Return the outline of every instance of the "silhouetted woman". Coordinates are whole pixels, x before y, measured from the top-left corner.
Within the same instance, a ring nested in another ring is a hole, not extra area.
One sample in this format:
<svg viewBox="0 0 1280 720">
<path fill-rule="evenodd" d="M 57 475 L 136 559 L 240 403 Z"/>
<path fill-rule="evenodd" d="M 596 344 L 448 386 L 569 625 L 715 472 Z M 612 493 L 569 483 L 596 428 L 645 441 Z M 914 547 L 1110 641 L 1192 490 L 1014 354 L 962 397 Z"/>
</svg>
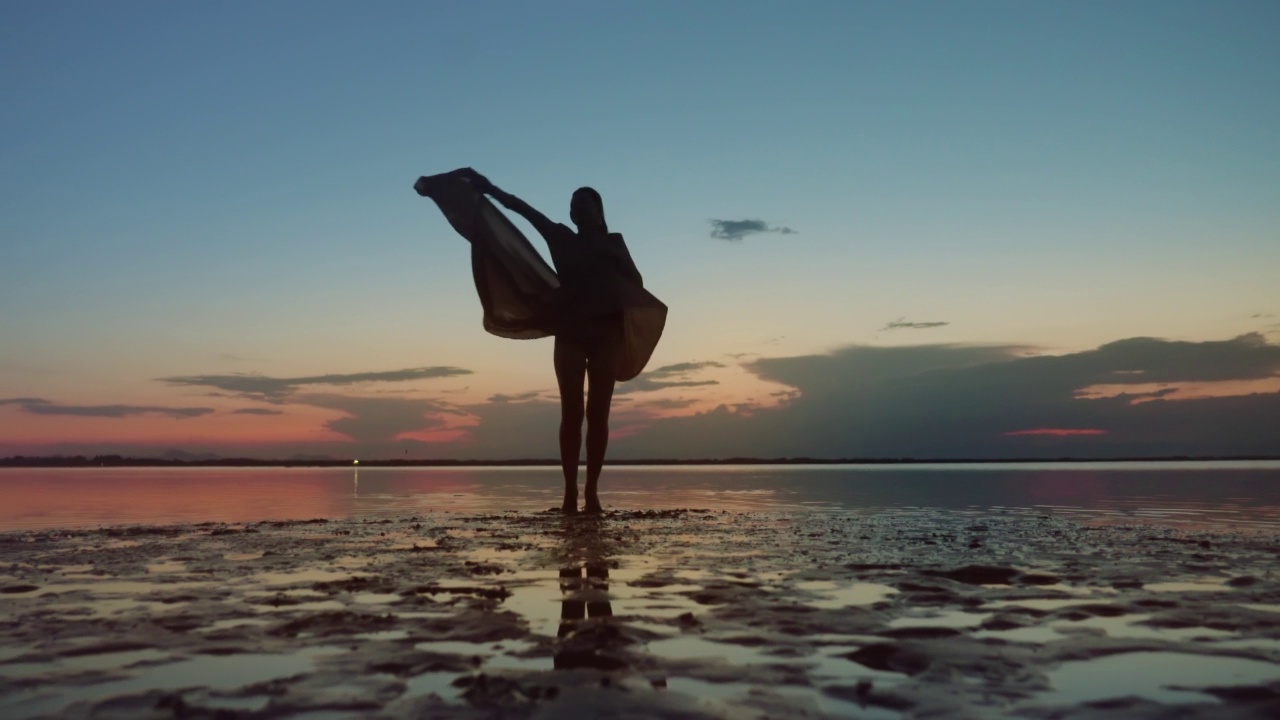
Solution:
<svg viewBox="0 0 1280 720">
<path fill-rule="evenodd" d="M 666 307 L 643 288 L 643 280 L 620 234 L 609 232 L 600 194 L 586 186 L 573 192 L 569 214 L 578 231 L 552 221 L 520 199 L 497 188 L 486 178 L 470 168 L 421 179 L 414 188 L 437 201 L 452 223 L 473 245 L 478 289 L 486 306 L 486 329 L 506 337 L 534 337 L 554 335 L 554 365 L 561 401 L 559 448 L 565 484 L 562 511 L 576 514 L 578 494 L 577 479 L 585 406 L 587 462 L 584 512 L 601 512 L 598 483 L 608 443 L 608 422 L 615 381 L 629 379 L 640 372 L 657 342 L 665 321 Z M 478 258 L 490 253 L 485 246 L 499 243 L 491 238 L 495 232 L 518 233 L 514 228 L 495 230 L 501 221 L 486 214 L 481 200 L 473 214 L 455 183 L 460 179 L 523 217 L 545 238 L 560 282 L 552 301 L 538 311 L 537 331 L 532 334 L 523 330 L 505 331 L 501 318 L 493 319 L 494 295 L 520 295 L 519 279 L 528 264 L 517 256 L 496 272 Z M 516 289 L 491 288 L 504 282 Z M 589 386 L 584 399 L 584 378 Z"/>
</svg>

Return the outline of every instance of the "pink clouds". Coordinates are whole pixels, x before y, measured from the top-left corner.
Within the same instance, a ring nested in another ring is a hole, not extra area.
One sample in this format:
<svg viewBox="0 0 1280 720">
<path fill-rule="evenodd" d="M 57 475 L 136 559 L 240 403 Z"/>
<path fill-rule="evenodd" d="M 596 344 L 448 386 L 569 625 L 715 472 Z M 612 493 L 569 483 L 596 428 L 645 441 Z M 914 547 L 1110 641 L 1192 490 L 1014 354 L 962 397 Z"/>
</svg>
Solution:
<svg viewBox="0 0 1280 720">
<path fill-rule="evenodd" d="M 1036 428 L 1034 429 L 1027 429 L 1003 433 L 1004 436 L 1043 436 L 1060 437 L 1083 436 L 1096 436 L 1108 434 L 1106 430 L 1091 428 Z"/>
</svg>

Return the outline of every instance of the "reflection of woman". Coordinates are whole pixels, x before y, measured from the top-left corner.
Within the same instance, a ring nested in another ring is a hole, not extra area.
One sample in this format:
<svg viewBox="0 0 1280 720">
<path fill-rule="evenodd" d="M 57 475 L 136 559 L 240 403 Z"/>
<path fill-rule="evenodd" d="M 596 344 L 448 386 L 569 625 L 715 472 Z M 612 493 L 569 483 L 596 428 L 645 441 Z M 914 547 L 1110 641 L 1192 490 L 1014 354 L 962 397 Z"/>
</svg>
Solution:
<svg viewBox="0 0 1280 720">
<path fill-rule="evenodd" d="M 643 280 L 620 234 L 609 232 L 600 195 L 593 188 L 581 187 L 572 194 L 569 214 L 578 231 L 552 221 L 520 199 L 495 187 L 487 178 L 468 168 L 443 175 L 420 178 L 414 189 L 436 201 L 455 228 L 472 242 L 477 287 L 486 311 L 486 330 L 507 337 L 555 336 L 554 364 L 561 400 L 559 447 L 565 486 L 562 511 L 577 513 L 577 479 L 585 405 L 587 464 L 584 512 L 600 512 L 598 481 L 608 443 L 608 419 L 615 381 L 633 378 L 647 362 L 665 323 L 666 307 L 643 288 Z M 539 286 L 539 259 L 516 229 L 476 193 L 486 194 L 525 218 L 545 238 L 558 276 Z M 584 398 L 584 378 L 590 388 Z"/>
<path fill-rule="evenodd" d="M 609 574 L 611 543 L 601 531 L 601 519 L 587 519 L 565 524 L 563 528 L 563 545 L 559 550 L 559 584 L 561 592 L 561 615 L 553 661 L 555 669 L 593 668 L 603 670 L 615 670 L 627 666 L 625 651 L 621 646 L 627 641 L 607 627 L 613 614 L 609 591 Z"/>
</svg>

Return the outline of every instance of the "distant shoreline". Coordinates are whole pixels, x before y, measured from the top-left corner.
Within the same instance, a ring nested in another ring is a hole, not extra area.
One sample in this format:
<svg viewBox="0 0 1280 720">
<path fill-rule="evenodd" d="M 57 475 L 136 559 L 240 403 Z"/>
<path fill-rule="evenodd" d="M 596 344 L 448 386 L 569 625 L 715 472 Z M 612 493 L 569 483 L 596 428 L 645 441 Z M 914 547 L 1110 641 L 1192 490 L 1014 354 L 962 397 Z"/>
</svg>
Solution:
<svg viewBox="0 0 1280 720">
<path fill-rule="evenodd" d="M 83 467 L 352 467 L 357 465 L 361 467 L 559 467 L 559 461 L 552 459 L 516 459 L 494 460 L 456 459 L 435 460 L 413 459 L 373 459 L 356 461 L 352 459 L 302 459 L 274 460 L 247 458 L 184 459 L 109 456 L 65 456 L 43 457 L 15 456 L 0 459 L 0 468 Z M 609 466 L 673 466 L 759 465 L 765 466 L 814 465 L 871 465 L 1100 463 L 1262 461 L 1279 461 L 1280 456 L 1270 455 L 1248 456 L 1057 457 L 1009 458 L 812 458 L 808 457 L 758 458 L 743 457 L 695 459 L 624 459 L 606 461 Z"/>
</svg>

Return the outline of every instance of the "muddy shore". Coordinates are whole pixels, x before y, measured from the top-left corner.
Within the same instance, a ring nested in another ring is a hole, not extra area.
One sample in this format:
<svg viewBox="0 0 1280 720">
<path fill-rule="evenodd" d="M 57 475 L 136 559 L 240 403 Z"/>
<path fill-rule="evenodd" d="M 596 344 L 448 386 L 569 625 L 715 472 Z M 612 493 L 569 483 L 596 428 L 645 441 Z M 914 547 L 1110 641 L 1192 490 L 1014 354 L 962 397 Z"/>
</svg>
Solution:
<svg viewBox="0 0 1280 720">
<path fill-rule="evenodd" d="M 565 518 L 554 512 L 436 513 L 391 519 L 202 524 L 0 534 L 0 716 L 98 718 L 516 718 L 622 716 L 635 718 L 792 717 L 1280 718 L 1280 541 L 1273 534 L 1196 531 L 1155 525 L 1095 526 L 1070 518 L 942 511 L 734 513 L 692 509 Z"/>
</svg>

